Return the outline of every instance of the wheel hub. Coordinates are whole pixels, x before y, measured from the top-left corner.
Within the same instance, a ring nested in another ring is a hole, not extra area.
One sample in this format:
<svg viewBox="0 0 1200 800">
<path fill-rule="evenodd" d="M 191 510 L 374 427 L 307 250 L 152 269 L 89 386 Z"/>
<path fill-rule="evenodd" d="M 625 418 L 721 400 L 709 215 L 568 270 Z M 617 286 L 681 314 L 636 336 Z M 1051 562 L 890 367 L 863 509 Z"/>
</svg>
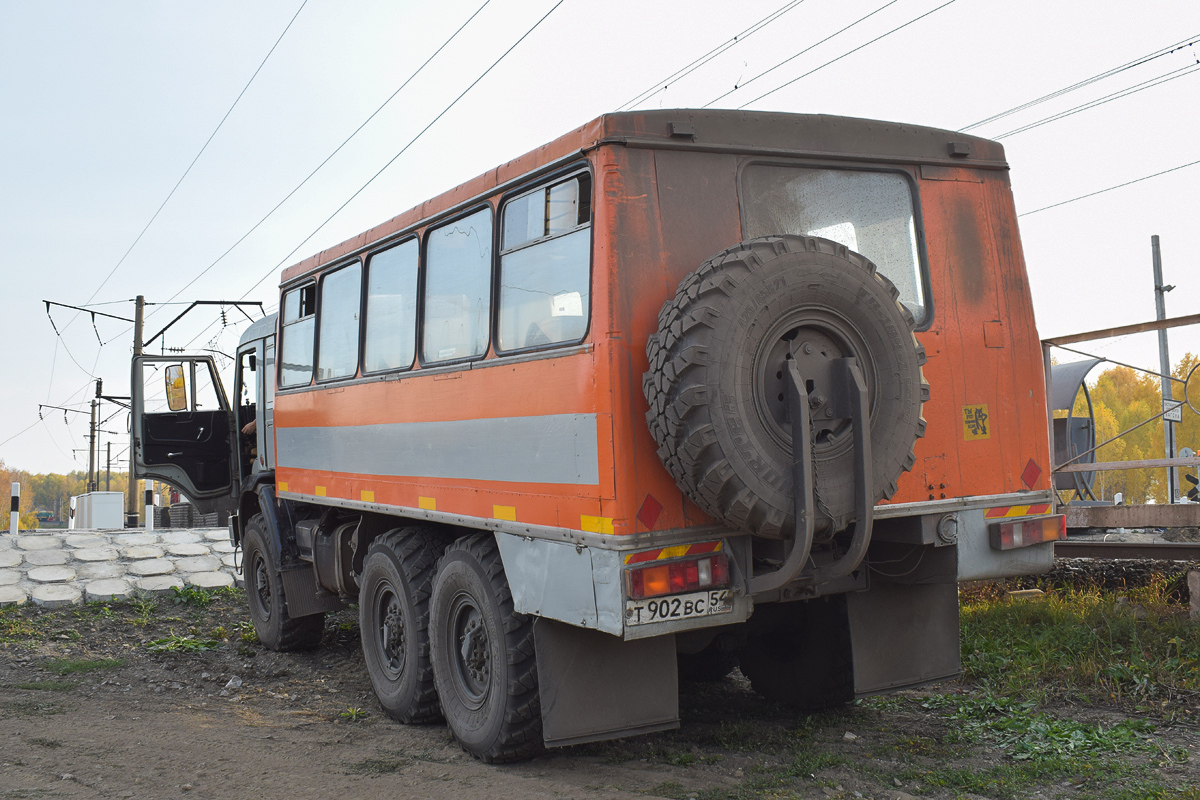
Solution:
<svg viewBox="0 0 1200 800">
<path fill-rule="evenodd" d="M 403 614 L 399 599 L 394 593 L 388 592 L 381 600 L 380 626 L 379 631 L 381 653 L 384 657 L 386 667 L 392 674 L 398 674 L 403 671 L 405 656 L 404 644 L 405 640 L 405 628 Z"/>
<path fill-rule="evenodd" d="M 468 596 L 460 596 L 455 604 L 452 627 L 456 644 L 456 670 L 458 683 L 471 707 L 480 707 L 486 698 L 490 686 L 491 664 L 491 651 L 489 637 L 480 611 Z"/>
<path fill-rule="evenodd" d="M 818 450 L 848 430 L 848 421 L 834 415 L 832 399 L 837 388 L 832 385 L 833 360 L 856 355 L 842 337 L 820 324 L 777 325 L 765 340 L 765 346 L 757 360 L 755 372 L 755 398 L 759 415 L 768 431 L 783 448 L 791 449 L 791 418 L 788 400 L 790 378 L 789 363 L 795 361 L 809 397 L 809 404 L 815 446 Z"/>
<path fill-rule="evenodd" d="M 256 552 L 253 565 L 254 585 L 255 594 L 258 600 L 260 614 L 265 620 L 271 617 L 272 597 L 266 561 L 261 554 Z"/>
</svg>

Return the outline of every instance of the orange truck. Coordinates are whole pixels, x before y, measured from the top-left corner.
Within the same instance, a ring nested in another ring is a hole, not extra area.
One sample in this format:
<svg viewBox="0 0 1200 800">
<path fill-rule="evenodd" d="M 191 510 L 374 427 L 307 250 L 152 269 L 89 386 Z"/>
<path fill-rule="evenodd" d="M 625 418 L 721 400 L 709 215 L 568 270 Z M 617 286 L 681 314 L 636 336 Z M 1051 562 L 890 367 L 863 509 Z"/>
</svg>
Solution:
<svg viewBox="0 0 1200 800">
<path fill-rule="evenodd" d="M 279 312 L 251 325 L 238 346 L 230 401 L 211 357 L 137 356 L 132 368 L 136 473 L 176 485 L 204 510 L 229 510 L 232 542 L 241 547 L 249 612 L 262 643 L 276 649 L 319 646 L 325 614 L 357 601 L 365 663 L 382 708 L 403 723 L 443 718 L 464 749 L 487 762 L 527 758 L 541 749 L 677 727 L 679 680 L 720 679 L 737 665 L 761 694 L 806 711 L 954 676 L 960 671 L 957 582 L 1044 572 L 1065 529 L 1052 493 L 1045 375 L 1003 149 L 995 142 L 937 129 L 839 117 L 758 112 L 667 110 L 609 114 L 282 272 Z"/>
</svg>

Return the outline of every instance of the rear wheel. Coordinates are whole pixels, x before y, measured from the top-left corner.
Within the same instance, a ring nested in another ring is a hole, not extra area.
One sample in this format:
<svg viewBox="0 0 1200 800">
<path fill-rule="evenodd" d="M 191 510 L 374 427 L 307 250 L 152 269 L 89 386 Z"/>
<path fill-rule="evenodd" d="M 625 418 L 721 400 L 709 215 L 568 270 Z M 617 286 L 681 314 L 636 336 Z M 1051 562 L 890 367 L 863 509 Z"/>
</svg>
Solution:
<svg viewBox="0 0 1200 800">
<path fill-rule="evenodd" d="M 361 635 L 365 662 L 376 695 L 388 715 L 405 723 L 432 721 L 440 716 L 429 650 L 429 599 L 437 560 L 445 546 L 440 536 L 423 525 L 390 531 L 372 542 L 365 559 L 359 594 Z"/>
<path fill-rule="evenodd" d="M 260 642 L 269 649 L 282 651 L 298 649 L 311 649 L 318 646 L 323 635 L 324 613 L 300 617 L 291 617 L 288 612 L 280 575 L 268 544 L 265 521 L 261 513 L 251 517 L 246 526 L 243 541 L 243 574 L 250 616 Z"/>
<path fill-rule="evenodd" d="M 533 637 L 533 618 L 514 611 L 511 595 L 493 536 L 481 533 L 460 539 L 448 547 L 439 564 L 432 591 L 430 640 L 435 681 L 445 720 L 463 748 L 485 762 L 516 761 L 534 756 L 542 747 L 540 702 Z"/>
</svg>

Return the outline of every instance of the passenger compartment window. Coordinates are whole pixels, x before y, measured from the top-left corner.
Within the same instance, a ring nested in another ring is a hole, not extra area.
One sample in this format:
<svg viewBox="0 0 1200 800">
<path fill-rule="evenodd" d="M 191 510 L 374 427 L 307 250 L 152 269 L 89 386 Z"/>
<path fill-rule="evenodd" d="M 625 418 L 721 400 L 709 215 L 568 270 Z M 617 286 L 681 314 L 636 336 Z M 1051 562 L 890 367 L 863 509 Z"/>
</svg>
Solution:
<svg viewBox="0 0 1200 800">
<path fill-rule="evenodd" d="M 590 309 L 590 213 L 591 183 L 589 174 L 582 174 L 549 186 L 544 186 L 508 201 L 503 208 L 497 350 L 508 351 L 581 341 L 586 333 Z"/>
<path fill-rule="evenodd" d="M 489 338 L 492 237 L 492 210 L 488 207 L 438 228 L 427 235 L 422 342 L 422 358 L 427 364 L 480 356 L 486 352 Z"/>
<path fill-rule="evenodd" d="M 411 367 L 415 353 L 417 271 L 419 246 L 416 238 L 372 255 L 368 263 L 367 282 L 366 319 L 363 372 L 373 372 Z"/>
<path fill-rule="evenodd" d="M 746 167 L 742 174 L 741 189 L 746 238 L 783 234 L 817 236 L 833 240 L 870 259 L 899 290 L 901 302 L 912 312 L 918 326 L 924 321 L 926 313 L 916 235 L 913 200 L 909 182 L 901 175 L 894 173 L 800 168 L 777 165 L 754 164 Z"/>
<path fill-rule="evenodd" d="M 280 386 L 285 387 L 308 385 L 312 380 L 315 321 L 315 284 L 310 284 L 285 293 L 282 302 Z"/>
<path fill-rule="evenodd" d="M 355 375 L 357 368 L 360 325 L 361 281 L 362 268 L 360 261 L 325 275 L 321 282 L 320 333 L 317 372 L 318 381 Z"/>
</svg>

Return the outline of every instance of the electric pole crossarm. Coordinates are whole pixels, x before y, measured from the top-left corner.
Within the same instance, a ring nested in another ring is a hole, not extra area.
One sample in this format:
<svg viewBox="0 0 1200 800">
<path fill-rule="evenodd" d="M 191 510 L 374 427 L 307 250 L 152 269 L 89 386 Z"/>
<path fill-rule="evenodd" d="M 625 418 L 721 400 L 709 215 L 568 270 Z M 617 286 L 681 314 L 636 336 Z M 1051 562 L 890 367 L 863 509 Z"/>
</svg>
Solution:
<svg viewBox="0 0 1200 800">
<path fill-rule="evenodd" d="M 157 333 L 141 344 L 143 348 L 148 346 L 161 336 L 188 313 L 197 306 L 212 305 L 235 306 L 244 313 L 249 320 L 253 321 L 241 306 L 257 306 L 262 313 L 262 302 L 258 301 L 195 301 Z"/>
</svg>

